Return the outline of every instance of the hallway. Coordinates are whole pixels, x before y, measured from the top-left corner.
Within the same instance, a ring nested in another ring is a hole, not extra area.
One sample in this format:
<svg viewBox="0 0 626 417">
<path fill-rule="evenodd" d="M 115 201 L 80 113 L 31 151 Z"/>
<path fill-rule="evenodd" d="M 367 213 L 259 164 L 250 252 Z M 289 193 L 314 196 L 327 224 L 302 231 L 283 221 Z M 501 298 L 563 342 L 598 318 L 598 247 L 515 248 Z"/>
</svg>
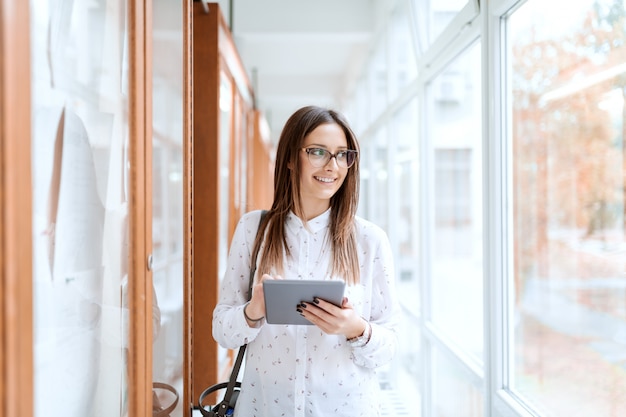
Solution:
<svg viewBox="0 0 626 417">
<path fill-rule="evenodd" d="M 273 205 L 277 141 L 288 116 L 302 106 L 316 103 L 344 113 L 359 142 L 359 216 L 381 227 L 389 238 L 402 317 L 398 348 L 390 364 L 379 369 L 381 416 L 442 417 L 620 417 L 626 414 L 626 71 L 626 3 L 622 0 L 446 0 L 323 0 L 312 2 L 272 0 L 172 1 L 113 0 L 30 2 L 0 1 L 0 334 L 0 416 L 139 417 L 150 415 L 152 381 L 175 384 L 181 399 L 172 417 L 200 415 L 191 409 L 204 387 L 227 379 L 237 351 L 223 349 L 213 339 L 211 318 L 226 271 L 229 246 L 238 221 L 245 213 Z"/>
</svg>

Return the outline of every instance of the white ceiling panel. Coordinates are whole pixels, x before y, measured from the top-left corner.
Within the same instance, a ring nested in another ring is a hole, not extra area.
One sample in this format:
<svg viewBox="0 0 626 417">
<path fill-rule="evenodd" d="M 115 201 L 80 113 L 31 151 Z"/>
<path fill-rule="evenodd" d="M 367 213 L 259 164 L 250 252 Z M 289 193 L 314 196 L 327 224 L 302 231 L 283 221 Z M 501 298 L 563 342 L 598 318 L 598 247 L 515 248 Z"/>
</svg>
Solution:
<svg viewBox="0 0 626 417">
<path fill-rule="evenodd" d="M 369 53 L 370 44 L 385 11 L 395 0 L 231 0 L 219 2 L 226 21 L 231 24 L 234 38 L 243 63 L 255 88 L 258 108 L 266 115 L 271 132 L 272 140 L 276 141 L 287 118 L 301 106 L 312 104 L 338 108 L 340 99 L 346 95 L 348 86 L 352 86 Z"/>
</svg>

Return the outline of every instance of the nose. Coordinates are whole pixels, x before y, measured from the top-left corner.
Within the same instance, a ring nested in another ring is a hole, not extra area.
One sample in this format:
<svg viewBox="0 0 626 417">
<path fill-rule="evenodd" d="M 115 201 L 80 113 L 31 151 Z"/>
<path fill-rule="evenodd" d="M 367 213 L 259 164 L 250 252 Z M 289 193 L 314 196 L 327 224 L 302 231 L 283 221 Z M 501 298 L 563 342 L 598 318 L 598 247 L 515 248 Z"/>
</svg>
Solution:
<svg viewBox="0 0 626 417">
<path fill-rule="evenodd" d="M 330 162 L 334 162 L 334 167 L 330 167 L 333 168 L 339 168 L 338 163 L 336 157 L 336 155 L 331 155 L 325 166 L 327 169 L 328 167 L 328 165 L 332 163 Z"/>
</svg>

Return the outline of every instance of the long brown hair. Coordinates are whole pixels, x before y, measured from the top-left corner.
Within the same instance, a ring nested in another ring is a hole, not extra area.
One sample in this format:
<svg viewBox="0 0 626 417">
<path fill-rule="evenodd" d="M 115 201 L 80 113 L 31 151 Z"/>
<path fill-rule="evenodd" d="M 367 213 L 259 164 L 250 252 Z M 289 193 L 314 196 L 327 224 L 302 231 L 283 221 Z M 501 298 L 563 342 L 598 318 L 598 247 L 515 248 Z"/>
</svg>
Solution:
<svg viewBox="0 0 626 417">
<path fill-rule="evenodd" d="M 356 137 L 343 116 L 335 111 L 314 106 L 307 106 L 298 110 L 287 120 L 279 139 L 276 157 L 274 180 L 274 198 L 272 206 L 260 227 L 266 229 L 264 250 L 261 256 L 258 270 L 259 274 L 270 273 L 272 267 L 280 274 L 283 270 L 283 254 L 291 255 L 285 236 L 285 222 L 290 210 L 306 223 L 300 195 L 300 153 L 306 136 L 322 124 L 336 124 L 344 131 L 349 149 L 360 150 Z M 330 201 L 331 211 L 328 241 L 332 248 L 331 256 L 332 262 L 331 275 L 339 275 L 350 285 L 358 283 L 360 278 L 354 220 L 356 214 L 359 197 L 359 154 L 356 161 L 349 169 L 342 185 Z M 255 242 L 255 248 L 261 244 L 260 240 Z"/>
</svg>

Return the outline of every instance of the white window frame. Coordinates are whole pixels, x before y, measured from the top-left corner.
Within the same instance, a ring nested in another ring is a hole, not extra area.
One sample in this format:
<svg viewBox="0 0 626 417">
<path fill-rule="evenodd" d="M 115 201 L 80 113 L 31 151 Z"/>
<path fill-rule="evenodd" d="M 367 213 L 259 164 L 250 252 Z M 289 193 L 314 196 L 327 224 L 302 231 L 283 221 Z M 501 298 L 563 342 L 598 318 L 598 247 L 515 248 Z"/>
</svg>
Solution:
<svg viewBox="0 0 626 417">
<path fill-rule="evenodd" d="M 509 372 L 513 360 L 512 313 L 513 288 L 511 284 L 513 275 L 512 266 L 512 196 L 511 116 L 512 112 L 509 97 L 511 67 L 507 47 L 505 22 L 506 16 L 525 2 L 525 0 L 491 0 L 481 12 L 483 41 L 483 127 L 485 159 L 483 167 L 485 232 L 484 246 L 485 262 L 484 309 L 485 325 L 485 415 L 496 417 L 534 417 L 541 416 L 509 389 Z"/>
<path fill-rule="evenodd" d="M 447 44 L 444 49 L 430 56 L 434 60 L 425 63 L 418 76 L 420 87 L 419 101 L 420 115 L 420 165 L 422 169 L 420 192 L 420 199 L 422 206 L 420 224 L 420 250 L 422 285 L 420 290 L 422 310 L 422 367 L 423 371 L 422 402 L 422 417 L 432 415 L 432 392 L 430 382 L 432 378 L 432 350 L 433 346 L 468 376 L 467 381 L 473 385 L 481 387 L 485 398 L 487 397 L 485 390 L 485 371 L 465 352 L 455 347 L 431 322 L 431 304 L 430 300 L 432 275 L 430 263 L 434 220 L 434 154 L 431 141 L 427 140 L 429 122 L 427 88 L 448 65 L 470 48 L 474 47 L 481 37 L 481 25 L 475 15 L 473 20 L 456 29 L 463 32 L 463 36 L 455 36 L 446 32 L 446 39 L 457 40 Z M 484 356 L 484 368 L 488 369 L 489 356 Z M 482 326 L 487 325 L 486 318 Z"/>
</svg>

